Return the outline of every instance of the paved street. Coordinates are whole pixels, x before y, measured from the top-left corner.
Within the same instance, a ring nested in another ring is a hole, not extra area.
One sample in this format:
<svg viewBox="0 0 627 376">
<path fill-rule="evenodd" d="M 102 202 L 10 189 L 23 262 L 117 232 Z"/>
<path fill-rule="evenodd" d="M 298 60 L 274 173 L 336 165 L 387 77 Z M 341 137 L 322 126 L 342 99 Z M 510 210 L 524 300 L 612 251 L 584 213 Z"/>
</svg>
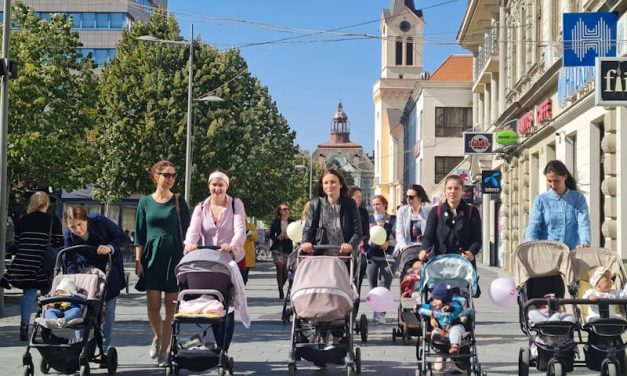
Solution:
<svg viewBox="0 0 627 376">
<path fill-rule="evenodd" d="M 286 362 L 289 344 L 290 328 L 281 324 L 280 317 L 280 303 L 276 293 L 273 264 L 264 261 L 252 273 L 248 286 L 249 304 L 253 322 L 251 328 L 247 331 L 238 321 L 230 354 L 235 360 L 236 375 L 287 375 Z M 479 356 L 487 375 L 517 375 L 517 350 L 525 341 L 517 320 L 517 307 L 500 310 L 488 300 L 487 291 L 489 282 L 498 276 L 496 268 L 480 267 L 481 285 L 484 293 L 477 302 L 477 338 L 479 345 Z M 130 295 L 123 292 L 118 301 L 117 318 L 113 340 L 119 352 L 119 362 L 118 375 L 163 375 L 164 370 L 156 368 L 154 361 L 147 356 L 151 335 L 145 312 L 145 296 L 131 289 Z M 362 349 L 363 375 L 384 375 L 388 376 L 415 375 L 415 347 L 411 345 L 403 346 L 398 342 L 392 343 L 390 334 L 396 322 L 388 314 L 388 323 L 384 325 L 370 324 L 369 342 L 363 346 L 357 338 L 356 342 Z M 0 320 L 0 338 L 2 349 L 0 353 L 0 375 L 17 375 L 22 373 L 21 358 L 25 348 L 24 343 L 17 341 L 19 320 L 17 299 L 14 291 L 7 291 L 8 299 L 6 306 L 7 316 Z M 331 365 L 324 371 L 304 361 L 298 363 L 298 375 L 345 375 L 345 368 Z M 599 375 L 590 371 L 578 370 L 574 375 Z M 40 374 L 38 368 L 39 354 L 34 351 L 36 374 Z M 365 303 L 360 307 L 369 317 L 373 316 Z M 96 374 L 106 374 L 105 370 L 91 369 Z M 362 292 L 364 296 L 370 288 L 365 283 Z M 398 286 L 396 281 L 393 290 L 397 298 Z"/>
</svg>

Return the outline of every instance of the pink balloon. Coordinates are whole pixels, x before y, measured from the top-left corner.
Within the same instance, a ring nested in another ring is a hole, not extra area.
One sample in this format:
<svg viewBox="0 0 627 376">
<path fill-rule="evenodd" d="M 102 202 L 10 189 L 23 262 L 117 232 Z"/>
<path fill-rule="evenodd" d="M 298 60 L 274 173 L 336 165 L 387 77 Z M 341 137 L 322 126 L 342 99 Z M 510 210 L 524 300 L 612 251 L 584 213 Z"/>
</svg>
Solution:
<svg viewBox="0 0 627 376">
<path fill-rule="evenodd" d="M 502 307 L 506 307 L 516 303 L 518 295 L 514 281 L 505 277 L 501 277 L 496 279 L 491 282 L 490 287 L 488 293 L 490 300 L 495 304 Z"/>
<path fill-rule="evenodd" d="M 375 312 L 385 312 L 389 310 L 392 306 L 393 302 L 393 297 L 391 291 L 383 287 L 376 287 L 367 294 L 366 301 L 369 307 Z"/>
</svg>

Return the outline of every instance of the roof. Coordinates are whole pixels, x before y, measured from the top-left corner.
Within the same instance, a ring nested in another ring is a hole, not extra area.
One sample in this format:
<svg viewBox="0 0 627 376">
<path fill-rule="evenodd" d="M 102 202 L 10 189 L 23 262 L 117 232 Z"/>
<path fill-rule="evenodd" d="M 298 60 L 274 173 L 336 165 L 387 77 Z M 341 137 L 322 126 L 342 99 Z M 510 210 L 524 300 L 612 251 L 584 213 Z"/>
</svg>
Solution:
<svg viewBox="0 0 627 376">
<path fill-rule="evenodd" d="M 430 77 L 428 81 L 473 81 L 473 55 L 450 55 L 437 69 Z"/>
</svg>

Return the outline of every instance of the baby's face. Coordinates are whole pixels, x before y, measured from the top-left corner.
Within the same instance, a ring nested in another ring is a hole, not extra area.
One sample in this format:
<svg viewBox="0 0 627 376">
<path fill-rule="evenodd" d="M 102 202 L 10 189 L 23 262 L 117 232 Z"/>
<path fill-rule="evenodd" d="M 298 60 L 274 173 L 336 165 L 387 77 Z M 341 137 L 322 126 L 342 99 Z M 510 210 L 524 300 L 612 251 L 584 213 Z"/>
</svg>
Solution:
<svg viewBox="0 0 627 376">
<path fill-rule="evenodd" d="M 435 309 L 440 309 L 443 305 L 443 304 L 442 300 L 438 299 L 433 299 L 431 303 L 431 306 Z"/>
<path fill-rule="evenodd" d="M 595 289 L 600 292 L 608 292 L 612 289 L 612 285 L 611 276 L 609 272 L 606 272 L 599 280 L 596 285 Z"/>
<path fill-rule="evenodd" d="M 69 293 L 63 290 L 56 290 L 54 295 L 57 296 L 71 295 Z"/>
</svg>

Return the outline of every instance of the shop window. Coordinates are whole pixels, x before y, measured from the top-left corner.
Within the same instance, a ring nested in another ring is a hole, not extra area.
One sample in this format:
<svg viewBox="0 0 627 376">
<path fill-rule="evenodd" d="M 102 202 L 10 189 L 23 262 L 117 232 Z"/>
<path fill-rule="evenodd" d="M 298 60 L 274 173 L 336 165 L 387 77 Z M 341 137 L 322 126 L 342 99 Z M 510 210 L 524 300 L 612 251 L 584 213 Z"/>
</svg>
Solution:
<svg viewBox="0 0 627 376">
<path fill-rule="evenodd" d="M 436 107 L 435 112 L 436 119 L 435 120 L 435 133 L 436 137 L 461 137 L 464 131 L 470 131 L 472 128 L 472 108 L 460 107 Z"/>
</svg>

